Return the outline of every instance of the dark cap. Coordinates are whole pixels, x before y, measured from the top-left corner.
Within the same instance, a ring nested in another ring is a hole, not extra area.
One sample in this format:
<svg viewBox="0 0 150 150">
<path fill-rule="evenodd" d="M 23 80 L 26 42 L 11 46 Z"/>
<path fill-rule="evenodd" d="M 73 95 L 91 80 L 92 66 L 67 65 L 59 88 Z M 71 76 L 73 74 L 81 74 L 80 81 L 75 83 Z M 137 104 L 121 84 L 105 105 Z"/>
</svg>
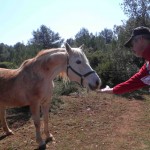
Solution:
<svg viewBox="0 0 150 150">
<path fill-rule="evenodd" d="M 148 27 L 144 27 L 143 26 L 135 28 L 132 32 L 132 34 L 130 38 L 124 45 L 125 47 L 129 48 L 133 45 L 131 43 L 133 39 L 133 38 L 139 35 L 145 35 L 150 36 L 150 29 Z"/>
</svg>

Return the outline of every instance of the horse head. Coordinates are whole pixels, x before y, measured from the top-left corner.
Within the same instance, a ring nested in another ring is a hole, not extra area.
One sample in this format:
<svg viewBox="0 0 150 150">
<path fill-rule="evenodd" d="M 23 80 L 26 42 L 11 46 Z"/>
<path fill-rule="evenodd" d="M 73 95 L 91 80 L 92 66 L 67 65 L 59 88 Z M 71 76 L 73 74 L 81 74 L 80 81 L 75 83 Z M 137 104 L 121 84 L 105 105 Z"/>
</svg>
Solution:
<svg viewBox="0 0 150 150">
<path fill-rule="evenodd" d="M 99 77 L 95 71 L 94 71 L 90 65 L 88 60 L 82 49 L 83 47 L 83 45 L 78 48 L 71 48 L 69 44 L 67 42 L 65 45 L 68 55 L 67 74 L 69 78 L 71 81 L 75 81 L 82 85 L 82 86 L 92 90 L 94 90 L 100 87 L 101 83 L 101 81 Z"/>
</svg>

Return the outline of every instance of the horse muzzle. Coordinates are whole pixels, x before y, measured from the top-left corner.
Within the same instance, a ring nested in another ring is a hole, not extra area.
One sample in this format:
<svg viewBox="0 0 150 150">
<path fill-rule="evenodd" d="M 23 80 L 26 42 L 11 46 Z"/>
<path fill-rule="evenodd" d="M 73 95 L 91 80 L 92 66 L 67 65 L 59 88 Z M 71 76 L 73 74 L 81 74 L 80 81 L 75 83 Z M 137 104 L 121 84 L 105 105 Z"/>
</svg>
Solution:
<svg viewBox="0 0 150 150">
<path fill-rule="evenodd" d="M 98 78 L 95 82 L 95 84 L 90 84 L 89 82 L 88 86 L 90 90 L 95 90 L 100 88 L 101 84 L 101 80 L 99 79 Z"/>
</svg>

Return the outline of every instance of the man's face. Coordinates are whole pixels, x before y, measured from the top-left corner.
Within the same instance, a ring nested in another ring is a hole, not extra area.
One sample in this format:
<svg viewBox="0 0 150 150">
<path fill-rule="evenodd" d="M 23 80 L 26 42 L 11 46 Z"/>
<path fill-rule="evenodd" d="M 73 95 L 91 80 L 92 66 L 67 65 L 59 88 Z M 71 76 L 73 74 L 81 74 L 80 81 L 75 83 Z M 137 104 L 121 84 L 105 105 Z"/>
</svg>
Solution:
<svg viewBox="0 0 150 150">
<path fill-rule="evenodd" d="M 137 36 L 133 38 L 132 43 L 132 49 L 134 53 L 137 57 L 142 57 L 143 51 L 144 51 L 143 40 L 144 40 L 142 36 Z"/>
</svg>

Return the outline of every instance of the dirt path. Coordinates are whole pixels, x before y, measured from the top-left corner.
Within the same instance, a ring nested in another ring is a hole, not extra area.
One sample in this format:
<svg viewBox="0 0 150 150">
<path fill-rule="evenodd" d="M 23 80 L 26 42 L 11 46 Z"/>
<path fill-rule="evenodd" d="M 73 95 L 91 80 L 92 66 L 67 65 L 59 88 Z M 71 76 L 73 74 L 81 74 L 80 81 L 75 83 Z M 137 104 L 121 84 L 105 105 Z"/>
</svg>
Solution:
<svg viewBox="0 0 150 150">
<path fill-rule="evenodd" d="M 116 122 L 113 129 L 112 134 L 107 140 L 112 142 L 111 143 L 109 148 L 110 150 L 114 150 L 118 149 L 119 146 L 120 148 L 121 149 L 127 149 L 130 147 L 133 149 L 141 149 L 147 147 L 142 143 L 138 143 L 135 138 L 136 131 L 137 132 L 139 132 L 139 123 L 141 116 L 142 118 L 143 110 L 143 102 L 135 100 L 131 100 L 133 101 L 127 101 L 119 102 L 119 101 L 115 103 L 123 103 L 120 105 L 124 105 L 126 107 L 122 110 L 123 112 L 123 113 L 115 118 L 114 117 L 114 122 Z"/>
<path fill-rule="evenodd" d="M 50 129 L 56 140 L 56 144 L 48 143 L 46 148 L 49 150 L 149 150 L 150 148 L 150 100 L 137 100 L 133 99 L 131 100 L 117 96 L 115 96 L 104 94 L 99 95 L 95 93 L 91 93 L 88 95 L 84 95 L 83 97 L 63 96 L 62 99 L 63 103 L 54 115 L 53 113 L 50 114 L 49 125 Z M 31 118 L 24 121 L 23 119 L 18 121 L 16 120 L 11 126 L 12 130 L 15 131 L 15 135 L 4 138 L 2 138 L 2 131 L 0 127 L 0 150 L 30 150 L 34 149 L 38 146 L 35 141 L 34 131 L 34 127 Z M 11 122 L 14 117 L 9 116 L 8 121 Z"/>
</svg>

